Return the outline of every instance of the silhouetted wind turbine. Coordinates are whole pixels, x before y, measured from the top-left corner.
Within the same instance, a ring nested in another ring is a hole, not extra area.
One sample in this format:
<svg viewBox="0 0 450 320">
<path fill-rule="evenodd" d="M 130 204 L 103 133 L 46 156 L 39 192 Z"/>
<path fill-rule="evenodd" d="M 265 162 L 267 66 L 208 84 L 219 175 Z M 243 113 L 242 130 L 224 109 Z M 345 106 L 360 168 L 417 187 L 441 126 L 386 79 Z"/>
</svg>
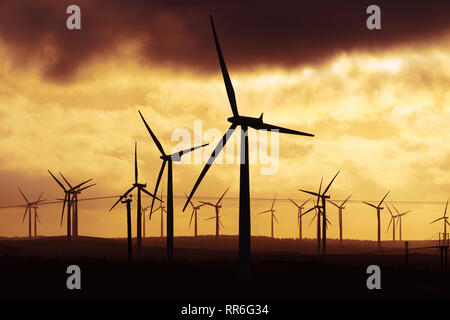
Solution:
<svg viewBox="0 0 450 320">
<path fill-rule="evenodd" d="M 189 225 L 189 229 L 190 229 L 193 217 L 194 219 L 194 235 L 196 238 L 198 234 L 197 232 L 198 228 L 197 221 L 198 210 L 203 206 L 206 204 L 204 203 L 203 203 L 197 206 L 195 206 L 191 200 L 189 201 L 193 209 L 193 210 L 191 214 Z M 185 192 L 186 199 L 188 197 Z"/>
<path fill-rule="evenodd" d="M 271 237 L 274 238 L 274 218 L 276 222 L 279 223 L 279 222 L 275 215 L 275 211 L 274 206 L 276 199 L 276 193 L 272 203 L 271 208 L 271 209 L 261 212 L 257 213 L 260 214 L 262 214 L 270 212 L 271 214 Z"/>
<path fill-rule="evenodd" d="M 317 205 L 313 208 L 317 208 L 319 210 L 319 214 L 318 217 L 320 217 L 320 209 L 322 212 L 322 217 L 323 215 L 322 224 L 322 254 L 326 254 L 326 237 L 327 223 L 330 223 L 329 222 L 326 216 L 326 200 L 330 198 L 330 196 L 326 194 L 329 189 L 340 171 L 339 170 L 336 174 L 322 193 L 321 192 L 317 193 L 305 190 L 300 189 L 298 190 L 318 197 L 318 203 L 320 198 L 321 202 L 322 200 L 322 204 L 321 206 Z"/>
<path fill-rule="evenodd" d="M 302 238 L 302 210 L 304 209 L 304 205 L 311 200 L 311 198 L 307 200 L 300 205 L 299 205 L 293 200 L 289 198 L 290 201 L 297 207 L 298 211 L 297 219 L 297 223 L 299 227 L 299 240 L 303 239 Z"/>
<path fill-rule="evenodd" d="M 160 211 L 161 223 L 161 232 L 160 237 L 163 238 L 163 220 L 164 214 L 165 212 L 167 216 L 167 213 L 166 208 L 162 202 L 161 202 L 159 207 L 155 209 L 152 211 L 151 212 L 149 216 L 149 220 L 151 220 L 151 217 L 154 212 Z M 163 193 L 161 190 L 161 194 L 160 196 L 162 200 L 163 198 Z"/>
<path fill-rule="evenodd" d="M 154 199 L 155 198 L 162 202 L 162 200 L 158 198 L 154 195 L 149 192 L 145 189 L 146 185 L 138 182 L 138 176 L 137 153 L 137 143 L 135 143 L 135 162 L 134 160 L 135 168 L 135 176 L 134 174 L 135 181 L 132 187 L 128 190 L 121 196 L 119 198 L 109 210 L 110 211 L 120 202 L 131 192 L 137 187 L 137 229 L 136 227 L 137 233 L 137 247 L 140 251 L 142 244 L 141 234 L 142 228 L 142 223 L 141 210 L 142 206 L 141 201 L 141 192 L 145 193 Z"/>
<path fill-rule="evenodd" d="M 380 213 L 383 208 L 384 207 L 381 207 L 382 204 L 385 199 L 390 192 L 389 190 L 377 206 L 374 205 L 370 203 L 363 201 L 362 202 L 376 209 L 377 213 L 377 243 L 378 247 L 381 247 L 381 228 Z"/>
<path fill-rule="evenodd" d="M 67 239 L 69 240 L 71 239 L 72 231 L 72 227 L 71 223 L 72 221 L 71 210 L 73 206 L 72 205 L 72 201 L 71 197 L 77 189 L 81 187 L 83 185 L 92 180 L 93 179 L 89 179 L 75 186 L 68 189 L 49 171 L 51 170 L 47 170 L 60 187 L 62 188 L 65 194 L 63 201 L 62 213 L 61 218 L 61 226 L 62 226 L 64 214 L 64 210 L 67 202 Z M 60 175 L 62 176 L 61 172 Z"/>
<path fill-rule="evenodd" d="M 395 242 L 395 237 L 396 221 L 396 216 L 394 216 L 386 201 L 386 206 L 391 216 L 391 218 L 388 225 L 387 232 L 388 232 L 391 225 L 392 223 L 393 229 L 392 227 L 393 233 L 393 242 Z"/>
<path fill-rule="evenodd" d="M 225 145 L 237 126 L 241 126 L 241 141 L 240 180 L 239 211 L 239 261 L 241 278 L 250 278 L 251 269 L 250 256 L 250 243 L 251 239 L 250 216 L 250 198 L 249 175 L 248 127 L 258 130 L 275 130 L 282 133 L 309 136 L 314 135 L 268 124 L 263 122 L 263 114 L 258 118 L 241 116 L 238 111 L 234 90 L 227 69 L 222 53 L 216 32 L 212 16 L 210 16 L 211 25 L 214 37 L 217 52 L 222 73 L 233 116 L 227 119 L 232 124 L 212 153 L 207 163 L 203 169 L 193 188 L 183 209 L 184 211 L 205 175 L 218 155 Z"/>
<path fill-rule="evenodd" d="M 216 221 L 216 240 L 218 240 L 220 227 L 219 224 L 223 226 L 221 227 L 224 227 L 220 219 L 219 212 L 222 207 L 221 202 L 223 198 L 229 189 L 229 186 L 219 199 L 216 204 L 214 204 L 210 202 L 199 201 L 200 203 L 211 206 L 215 208 L 215 216 L 214 216 L 205 220 L 215 219 Z"/>
<path fill-rule="evenodd" d="M 26 202 L 26 207 L 24 215 L 23 214 L 22 225 L 24 223 L 27 212 L 29 217 L 28 222 L 29 226 L 28 227 L 28 235 L 31 240 L 32 236 L 32 209 L 34 209 L 34 236 L 37 237 L 37 221 L 38 219 L 40 224 L 40 221 L 37 212 L 37 205 L 42 202 L 47 200 L 41 200 L 43 193 L 41 193 L 37 201 L 31 202 L 28 200 L 20 188 L 19 186 L 18 189 L 20 193 Z"/>
<path fill-rule="evenodd" d="M 396 217 L 398 221 L 399 229 L 399 241 L 402 241 L 402 217 L 412 211 L 410 210 L 400 213 L 394 205 L 393 203 L 392 205 L 393 207 L 397 213 Z"/>
<path fill-rule="evenodd" d="M 343 209 L 345 209 L 344 205 L 349 199 L 352 195 L 350 195 L 339 205 L 330 200 L 327 201 L 329 202 L 338 208 L 339 226 L 339 233 L 340 241 L 342 244 L 343 238 L 343 226 L 342 217 Z"/>
<path fill-rule="evenodd" d="M 72 191 L 71 192 L 72 198 L 70 202 L 72 206 L 72 235 L 76 237 L 77 235 L 78 237 L 78 195 L 83 191 L 95 185 L 96 185 L 96 183 L 83 187 L 84 188 L 78 187 L 72 187 L 72 186 L 67 179 L 63 176 L 61 172 L 59 172 L 59 173 L 68 186 Z"/>
<path fill-rule="evenodd" d="M 167 221 L 166 225 L 167 233 L 167 259 L 168 263 L 171 263 L 173 259 L 173 184 L 172 161 L 180 162 L 183 155 L 208 145 L 208 144 L 197 146 L 174 153 L 170 155 L 166 154 L 161 144 L 147 123 L 140 111 L 138 111 L 149 133 L 161 154 L 160 157 L 163 161 L 158 177 L 155 187 L 155 195 L 157 192 L 160 181 L 165 168 L 166 162 L 168 166 L 167 183 Z M 154 201 L 152 201 L 151 208 L 151 212 L 152 212 Z"/>
<path fill-rule="evenodd" d="M 449 200 L 448 198 L 445 209 L 444 214 L 443 216 L 429 223 L 431 224 L 438 221 L 443 220 L 444 222 L 444 236 L 443 234 L 444 241 L 445 246 L 446 244 L 447 234 L 446 229 L 447 231 L 447 224 L 450 225 L 450 223 L 448 221 L 448 217 L 446 216 Z"/>
</svg>

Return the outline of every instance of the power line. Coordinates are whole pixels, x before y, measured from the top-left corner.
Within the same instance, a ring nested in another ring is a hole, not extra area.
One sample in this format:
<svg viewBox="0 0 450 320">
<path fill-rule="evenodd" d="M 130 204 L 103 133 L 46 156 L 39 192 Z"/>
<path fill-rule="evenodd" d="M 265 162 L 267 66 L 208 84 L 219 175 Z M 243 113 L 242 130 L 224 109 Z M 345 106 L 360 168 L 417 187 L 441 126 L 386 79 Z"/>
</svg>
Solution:
<svg viewBox="0 0 450 320">
<path fill-rule="evenodd" d="M 404 204 L 415 205 L 445 205 L 447 201 L 437 201 L 415 200 L 390 200 L 386 203 Z M 114 195 L 110 196 L 103 196 L 87 198 L 81 198 L 77 201 L 90 201 L 112 199 L 121 197 L 118 195 Z M 356 204 L 362 204 L 362 201 L 378 204 L 379 200 L 361 200 L 351 199 L 346 202 Z M 42 202 L 38 206 L 44 205 L 61 204 L 64 200 L 56 200 L 54 201 Z M 204 199 L 213 200 L 219 198 L 214 196 L 196 196 L 192 198 L 196 200 L 200 199 Z M 17 205 L 12 205 L 4 206 L 0 207 L 0 209 L 15 208 L 22 208 L 27 206 L 23 204 L 19 204 Z M 251 200 L 254 201 L 273 201 L 273 198 L 257 197 L 252 197 Z M 239 197 L 226 197 L 222 200 L 227 201 L 239 201 Z M 277 198 L 276 201 L 279 202 L 289 202 L 289 198 Z M 186 199 L 185 195 L 174 195 L 174 199 Z M 294 201 L 298 201 L 300 202 L 305 201 L 309 198 L 293 198 Z M 346 199 L 333 199 L 333 201 L 343 201 Z M 149 196 L 145 196 L 146 198 L 150 198 Z"/>
</svg>

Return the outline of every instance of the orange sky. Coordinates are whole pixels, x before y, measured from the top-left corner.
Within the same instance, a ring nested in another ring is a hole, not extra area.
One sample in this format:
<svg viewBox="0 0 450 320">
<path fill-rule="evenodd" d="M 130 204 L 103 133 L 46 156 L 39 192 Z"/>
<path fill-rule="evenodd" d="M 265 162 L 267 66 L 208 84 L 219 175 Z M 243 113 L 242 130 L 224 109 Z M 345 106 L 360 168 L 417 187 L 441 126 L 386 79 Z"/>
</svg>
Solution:
<svg viewBox="0 0 450 320">
<path fill-rule="evenodd" d="M 329 192 L 334 199 L 343 199 L 351 192 L 357 200 L 378 200 L 390 189 L 388 200 L 435 201 L 445 202 L 450 195 L 450 134 L 448 129 L 450 121 L 450 33 L 425 44 L 395 46 L 373 52 L 361 50 L 344 51 L 316 64 L 288 67 L 266 65 L 235 68 L 226 53 L 237 49 L 222 45 L 236 93 L 240 114 L 258 116 L 262 111 L 266 122 L 316 134 L 314 138 L 281 135 L 279 169 L 276 175 L 260 175 L 262 165 L 253 165 L 250 171 L 251 195 L 257 198 L 272 198 L 276 192 L 279 198 L 307 199 L 297 188 L 316 189 L 322 176 L 328 182 L 337 170 L 342 170 Z M 37 197 L 42 189 L 49 200 L 62 194 L 45 170 L 61 171 L 73 182 L 93 177 L 97 185 L 85 193 L 84 197 L 120 194 L 128 189 L 133 180 L 133 144 L 137 140 L 141 176 L 152 191 L 160 165 L 158 150 L 150 139 L 136 112 L 140 109 L 167 151 L 180 144 L 170 138 L 175 129 L 185 128 L 193 134 L 194 121 L 202 121 L 203 131 L 216 128 L 221 135 L 229 125 L 226 120 L 231 114 L 219 68 L 214 72 L 200 72 L 142 61 L 136 47 L 129 42 L 114 53 L 84 65 L 71 81 L 62 83 L 51 81 L 44 76 L 43 65 L 36 63 L 18 68 L 11 57 L 12 53 L 6 42 L 0 42 L 0 140 L 0 205 L 21 204 L 18 184 L 31 199 Z M 114 200 L 80 203 L 80 233 L 84 235 L 114 237 L 125 235 L 125 209 L 119 206 L 111 214 L 107 213 Z M 441 230 L 441 224 L 428 225 L 430 221 L 442 216 L 445 207 L 443 203 L 436 205 L 398 204 L 400 210 L 413 210 L 403 221 L 403 239 L 430 239 Z M 230 185 L 229 197 L 238 197 L 239 168 L 237 164 L 217 164 L 212 167 L 197 192 L 197 196 L 219 196 Z M 349 203 L 344 216 L 344 237 L 376 240 L 376 215 L 372 209 L 359 203 Z M 280 224 L 275 227 L 276 237 L 297 237 L 296 209 L 286 200 L 275 203 Z M 189 192 L 203 165 L 183 163 L 174 167 L 174 191 L 177 196 Z M 27 225 L 20 226 L 23 209 L 1 209 L 0 236 L 22 236 L 27 234 Z M 65 229 L 59 227 L 60 205 L 40 207 L 41 224 L 39 233 L 45 235 L 63 234 Z M 270 235 L 269 216 L 255 214 L 270 207 L 270 201 L 252 201 L 252 235 Z M 237 200 L 225 200 L 221 214 L 226 234 L 236 234 L 238 227 Z M 182 199 L 175 199 L 175 235 L 192 234 L 187 228 L 190 211 L 181 215 Z M 214 233 L 214 222 L 202 220 L 213 215 L 213 208 L 201 208 L 199 232 L 206 235 Z M 333 224 L 329 230 L 329 237 L 334 238 L 338 235 L 336 209 L 329 205 L 329 219 Z M 203 142 L 213 144 L 202 154 L 205 162 L 220 136 L 203 137 Z M 386 233 L 388 214 L 386 210 L 382 213 L 382 239 L 391 239 L 392 232 Z M 159 235 L 159 217 L 149 224 L 150 235 Z M 316 228 L 305 226 L 305 237 L 314 237 Z"/>
</svg>

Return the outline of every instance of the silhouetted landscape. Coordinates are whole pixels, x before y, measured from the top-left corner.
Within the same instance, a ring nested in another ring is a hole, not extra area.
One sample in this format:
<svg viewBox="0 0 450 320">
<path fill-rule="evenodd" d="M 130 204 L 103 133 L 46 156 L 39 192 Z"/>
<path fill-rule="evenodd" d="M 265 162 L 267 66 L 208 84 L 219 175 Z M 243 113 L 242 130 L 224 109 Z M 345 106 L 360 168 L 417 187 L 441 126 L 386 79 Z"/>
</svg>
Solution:
<svg viewBox="0 0 450 320">
<path fill-rule="evenodd" d="M 126 239 L 111 239 L 80 237 L 72 239 L 70 245 L 65 237 L 49 237 L 30 240 L 15 238 L 0 240 L 2 298 L 143 298 L 166 299 L 237 299 L 250 297 L 256 299 L 375 298 L 444 298 L 450 295 L 450 274 L 440 271 L 440 261 L 437 249 L 415 249 L 434 245 L 436 241 L 409 241 L 409 263 L 406 269 L 403 243 L 382 242 L 382 247 L 378 249 L 375 241 L 345 240 L 341 246 L 338 240 L 328 239 L 328 252 L 326 256 L 316 254 L 316 240 L 275 239 L 260 237 L 252 237 L 252 281 L 239 281 L 237 263 L 238 238 L 234 236 L 221 236 L 217 241 L 215 236 L 198 236 L 198 238 L 186 237 L 174 237 L 174 264 L 166 264 L 165 238 L 143 238 L 141 254 L 131 263 L 127 262 L 127 250 Z M 72 264 L 80 265 L 82 272 L 82 290 L 75 292 L 67 290 L 65 283 L 67 277 L 66 268 Z M 369 291 L 366 286 L 366 267 L 372 264 L 378 264 L 382 271 L 382 290 Z"/>
</svg>

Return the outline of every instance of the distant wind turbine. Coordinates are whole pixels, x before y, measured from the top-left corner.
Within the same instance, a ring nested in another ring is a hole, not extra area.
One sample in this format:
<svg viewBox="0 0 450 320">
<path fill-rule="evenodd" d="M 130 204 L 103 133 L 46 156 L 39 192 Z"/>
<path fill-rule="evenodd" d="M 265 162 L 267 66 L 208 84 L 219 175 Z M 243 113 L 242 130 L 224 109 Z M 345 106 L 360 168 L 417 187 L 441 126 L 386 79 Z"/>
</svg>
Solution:
<svg viewBox="0 0 450 320">
<path fill-rule="evenodd" d="M 279 223 L 279 222 L 275 215 L 276 209 L 275 211 L 274 206 L 276 199 L 276 193 L 272 203 L 271 208 L 271 209 L 261 212 L 257 213 L 260 214 L 269 213 L 270 211 L 271 219 L 271 238 L 274 238 L 274 218 L 276 222 Z"/>
<path fill-rule="evenodd" d="M 343 222 L 342 215 L 343 211 L 345 208 L 345 203 L 349 200 L 352 195 L 350 195 L 339 205 L 334 202 L 330 200 L 327 201 L 329 202 L 338 208 L 339 227 L 339 235 L 340 241 L 342 244 L 343 238 Z"/>
<path fill-rule="evenodd" d="M 362 202 L 376 209 L 377 213 L 377 243 L 378 247 L 381 247 L 381 219 L 380 214 L 383 207 L 381 207 L 382 204 L 390 192 L 389 190 L 384 197 L 382 199 L 378 205 L 374 205 L 370 203 L 363 201 Z"/>
<path fill-rule="evenodd" d="M 396 217 L 398 221 L 399 231 L 399 240 L 402 241 L 402 217 L 412 211 L 410 210 L 400 213 L 394 205 L 393 203 L 392 205 L 393 207 L 397 213 Z"/>
<path fill-rule="evenodd" d="M 444 233 L 443 235 L 444 243 L 446 243 L 447 235 L 447 231 L 446 233 L 447 227 L 447 225 L 450 225 L 450 223 L 448 221 L 448 217 L 446 216 L 449 200 L 448 198 L 445 209 L 444 214 L 443 216 L 429 223 L 431 224 L 441 220 L 443 220 L 444 228 Z"/>
<path fill-rule="evenodd" d="M 297 208 L 298 209 L 297 214 L 297 222 L 299 229 L 299 240 L 302 240 L 302 210 L 304 209 L 304 205 L 311 200 L 311 198 L 299 205 L 293 200 L 289 198 L 289 199 Z"/>
<path fill-rule="evenodd" d="M 71 210 L 74 208 L 72 203 L 73 199 L 73 195 L 78 191 L 82 192 L 81 191 L 94 185 L 92 185 L 79 189 L 83 185 L 92 180 L 93 179 L 89 179 L 75 186 L 67 188 L 54 176 L 50 170 L 47 170 L 56 182 L 63 190 L 65 194 L 63 201 L 62 213 L 61 218 L 61 226 L 62 226 L 64 215 L 64 210 L 67 203 L 67 238 L 70 242 L 72 235 L 72 214 Z M 61 173 L 60 173 L 61 177 L 68 183 Z"/>
<path fill-rule="evenodd" d="M 198 201 L 201 203 L 215 208 L 215 216 L 205 219 L 208 220 L 215 219 L 216 221 L 216 238 L 217 240 L 219 236 L 220 224 L 223 228 L 224 227 L 220 219 L 219 212 L 222 207 L 221 202 L 223 198 L 229 189 L 229 187 L 228 187 L 216 203 L 214 204 L 210 202 Z"/>
<path fill-rule="evenodd" d="M 198 235 L 198 222 L 197 224 L 198 218 L 198 212 L 201 207 L 205 205 L 205 203 L 195 206 L 192 201 L 191 199 L 190 201 L 189 201 L 193 209 L 192 213 L 191 214 L 189 225 L 189 229 L 190 229 L 193 218 L 194 218 L 194 236 L 197 237 Z M 188 197 L 185 192 L 186 199 Z"/>
<path fill-rule="evenodd" d="M 163 202 L 161 202 L 159 207 L 158 207 L 149 213 L 149 219 L 150 221 L 153 214 L 154 213 L 158 211 L 160 212 L 160 229 L 161 229 L 160 233 L 160 237 L 163 238 L 164 234 L 164 222 L 163 224 L 164 217 L 164 213 L 167 215 L 166 207 L 165 207 Z M 160 198 L 163 199 L 163 193 L 161 190 L 161 193 Z"/>
<path fill-rule="evenodd" d="M 171 263 L 173 259 L 173 235 L 174 237 L 173 228 L 173 184 L 172 161 L 180 162 L 182 156 L 195 150 L 203 147 L 209 145 L 206 144 L 179 151 L 172 154 L 166 154 L 161 144 L 157 138 L 144 118 L 140 110 L 139 113 L 151 137 L 161 154 L 160 158 L 163 160 L 162 164 L 157 180 L 154 193 L 157 194 L 159 184 L 165 168 L 166 163 L 168 165 L 167 184 L 167 221 L 166 225 L 167 233 L 167 259 L 168 263 Z M 153 207 L 154 201 L 152 201 L 150 213 L 153 211 Z"/>
<path fill-rule="evenodd" d="M 393 215 L 393 214 L 387 203 L 386 202 L 386 207 L 388 210 L 391 216 L 388 226 L 387 231 L 388 232 L 391 225 L 392 223 L 393 237 L 393 242 L 395 242 L 395 232 L 397 224 L 396 225 L 396 220 L 397 216 Z"/>
<path fill-rule="evenodd" d="M 28 212 L 28 215 L 29 219 L 28 220 L 28 236 L 31 240 L 32 236 L 32 210 L 34 210 L 34 237 L 37 237 L 37 222 L 41 223 L 39 217 L 37 213 L 37 209 L 39 204 L 40 203 L 47 200 L 41 200 L 43 193 L 41 193 L 37 201 L 31 202 L 29 201 L 20 188 L 19 186 L 18 189 L 20 193 L 26 202 L 26 207 L 24 215 L 23 214 L 22 225 L 23 225 L 26 216 Z"/>
<path fill-rule="evenodd" d="M 307 193 L 313 195 L 317 196 L 319 203 L 319 198 L 322 202 L 321 206 L 317 205 L 313 207 L 318 209 L 320 214 L 320 209 L 322 212 L 323 219 L 322 222 L 322 254 L 326 254 L 326 244 L 327 236 L 326 238 L 327 224 L 328 220 L 326 214 L 326 202 L 330 197 L 330 196 L 326 194 L 329 189 L 337 176 L 340 172 L 339 170 L 336 174 L 322 193 L 317 193 L 305 190 L 299 189 L 299 191 Z"/>
<path fill-rule="evenodd" d="M 137 190 L 137 229 L 136 227 L 137 233 L 137 247 L 140 251 L 142 244 L 142 238 L 141 240 L 142 234 L 141 235 L 142 228 L 142 218 L 141 214 L 142 214 L 141 210 L 142 206 L 141 201 L 141 192 L 145 193 L 154 199 L 155 198 L 160 201 L 163 201 L 154 195 L 146 190 L 146 184 L 140 183 L 138 181 L 138 176 L 137 153 L 137 143 L 135 143 L 135 157 L 134 161 L 135 167 L 135 176 L 134 174 L 135 181 L 130 189 L 128 190 L 121 196 L 119 198 L 109 210 L 110 211 L 130 193 L 136 188 Z"/>
</svg>

